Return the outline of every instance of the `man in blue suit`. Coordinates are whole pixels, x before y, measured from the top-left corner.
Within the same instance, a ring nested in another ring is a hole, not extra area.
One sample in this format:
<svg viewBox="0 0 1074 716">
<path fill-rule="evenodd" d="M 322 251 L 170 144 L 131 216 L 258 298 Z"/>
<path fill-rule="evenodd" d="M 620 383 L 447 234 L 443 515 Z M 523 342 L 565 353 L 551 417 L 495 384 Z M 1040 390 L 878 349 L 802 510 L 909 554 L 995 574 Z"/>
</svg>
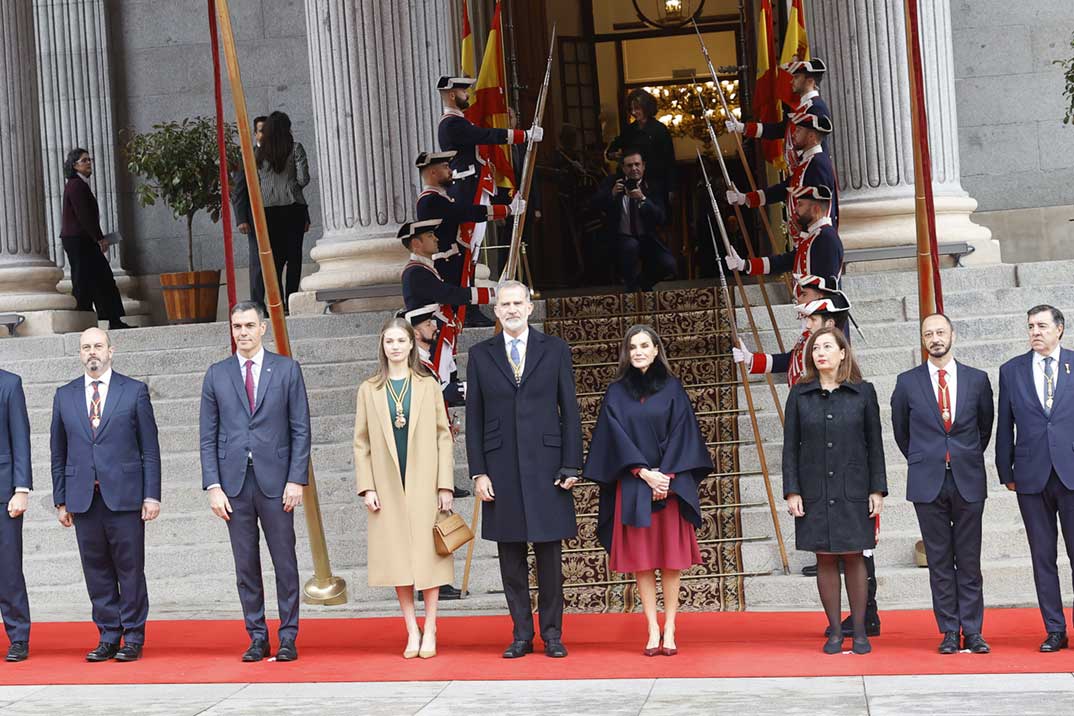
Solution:
<svg viewBox="0 0 1074 716">
<path fill-rule="evenodd" d="M 32 489 L 32 475 L 30 445 L 30 427 L 21 377 L 0 369 L 0 499 L 7 503 L 4 515 L 0 515 L 0 572 L 4 577 L 0 582 L 0 611 L 11 644 L 5 661 L 14 662 L 27 660 L 30 623 L 29 604 L 23 570 L 22 517 L 28 506 L 28 494 Z"/>
<path fill-rule="evenodd" d="M 898 446 L 907 459 L 907 499 L 914 503 L 927 556 L 934 612 L 943 639 L 939 647 L 940 654 L 955 654 L 962 648 L 981 654 L 991 651 L 982 634 L 984 603 L 980 562 L 983 512 L 987 491 L 984 452 L 991 438 L 994 417 L 993 394 L 987 374 L 955 360 L 952 350 L 956 334 L 948 317 L 939 313 L 928 316 L 921 323 L 922 343 L 929 355 L 927 362 L 899 375 L 891 399 L 893 432 Z"/>
<path fill-rule="evenodd" d="M 259 544 L 262 531 L 274 566 L 280 622 L 277 661 L 294 661 L 298 656 L 296 647 L 301 593 L 295 548 L 294 509 L 302 503 L 303 489 L 308 482 L 311 436 L 308 400 L 301 369 L 295 360 L 264 350 L 263 340 L 268 325 L 259 303 L 237 302 L 230 315 L 231 331 L 237 347 L 236 354 L 211 366 L 204 379 L 200 415 L 200 444 L 203 486 L 208 493 L 211 510 L 227 524 L 235 565 L 238 591 L 251 644 L 241 659 L 254 663 L 270 655 Z"/>
<path fill-rule="evenodd" d="M 576 536 L 577 526 L 571 489 L 578 480 L 582 463 L 582 434 L 569 346 L 562 340 L 531 328 L 527 323 L 533 308 L 528 287 L 512 280 L 498 286 L 496 312 L 504 332 L 473 346 L 468 354 L 466 409 L 466 443 L 470 472 L 475 481 L 475 495 L 482 500 L 482 538 L 497 542 L 502 582 L 514 627 L 513 640 L 502 656 L 515 659 L 533 651 L 534 625 L 529 591 L 527 543 L 533 543 L 537 571 L 540 631 L 547 657 L 559 658 L 568 655 L 562 641 L 563 591 L 562 540 Z"/>
<path fill-rule="evenodd" d="M 114 349 L 106 332 L 92 327 L 80 335 L 80 356 L 85 374 L 55 391 L 51 427 L 51 466 L 54 503 L 62 526 L 74 526 L 86 584 L 92 604 L 92 617 L 100 632 L 100 644 L 85 656 L 88 661 L 135 661 L 141 656 L 149 607 L 145 575 L 145 523 L 159 516 L 161 492 L 161 467 L 157 428 L 147 385 L 112 371 Z"/>
<path fill-rule="evenodd" d="M 1028 311 L 1028 330 L 1031 350 L 1004 363 L 1000 369 L 996 448 L 996 462 L 1000 481 L 1016 493 L 1030 548 L 1037 596 L 1047 635 L 1040 647 L 1040 652 L 1055 652 L 1068 646 L 1068 642 L 1057 568 L 1057 517 L 1062 526 L 1067 555 L 1074 561 L 1074 449 L 1074 399 L 1066 396 L 1074 391 L 1074 380 L 1071 376 L 1074 354 L 1059 346 L 1065 327 L 1064 315 L 1050 305 L 1038 305 Z"/>
</svg>

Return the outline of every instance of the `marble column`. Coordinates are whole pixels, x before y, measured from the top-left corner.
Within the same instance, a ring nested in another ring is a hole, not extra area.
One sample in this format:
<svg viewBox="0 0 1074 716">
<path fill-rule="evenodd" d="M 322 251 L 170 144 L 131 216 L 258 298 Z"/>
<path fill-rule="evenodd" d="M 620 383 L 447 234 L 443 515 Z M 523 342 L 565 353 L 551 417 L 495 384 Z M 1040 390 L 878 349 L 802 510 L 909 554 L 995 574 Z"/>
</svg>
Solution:
<svg viewBox="0 0 1074 716">
<path fill-rule="evenodd" d="M 69 269 L 59 236 L 64 185 L 63 162 L 67 152 L 76 147 L 86 148 L 94 159 L 94 172 L 90 180 L 100 208 L 100 222 L 103 233 L 118 232 L 116 174 L 116 147 L 118 136 L 113 123 L 111 79 L 106 0 L 34 0 L 34 19 L 37 41 L 43 167 L 46 197 L 46 224 L 53 261 L 67 273 L 59 288 L 70 292 Z M 121 243 L 110 248 L 109 258 L 127 316 L 124 320 L 133 326 L 149 323 L 148 304 L 130 296 L 134 281 L 121 266 Z"/>
<path fill-rule="evenodd" d="M 422 150 L 437 150 L 436 130 L 441 108 L 435 85 L 438 76 L 458 72 L 459 50 L 456 23 L 457 2 L 366 2 L 362 0 L 306 0 L 306 9 L 313 105 L 317 144 L 317 159 L 324 234 L 310 252 L 319 269 L 302 280 L 300 293 L 292 298 L 292 312 L 314 310 L 312 291 L 397 282 L 407 254 L 395 237 L 400 224 L 413 219 L 419 177 L 412 160 Z"/>
<path fill-rule="evenodd" d="M 903 0 L 848 0 L 834 3 L 813 3 L 810 30 L 814 54 L 827 61 L 828 71 L 820 89 L 831 105 L 835 127 L 832 149 L 840 184 L 841 237 L 849 249 L 915 244 L 916 234 L 914 219 L 914 169 L 905 20 Z M 988 229 L 970 221 L 977 204 L 960 183 L 956 109 L 949 0 L 920 0 L 922 49 L 938 237 L 941 242 L 966 241 L 975 247 L 974 253 L 962 260 L 964 264 L 1000 262 L 999 244 Z"/>
<path fill-rule="evenodd" d="M 5 80 L 0 86 L 0 135 L 4 148 L 4 170 L 0 172 L 0 204 L 3 208 L 0 224 L 0 312 L 16 312 L 26 316 L 26 322 L 19 330 L 20 335 L 78 330 L 94 318 L 90 313 L 74 311 L 75 299 L 56 290 L 63 273 L 50 259 L 44 208 L 45 195 L 41 161 L 41 141 L 38 120 L 37 64 L 33 28 L 33 10 L 28 2 L 0 2 L 0 74 Z"/>
</svg>

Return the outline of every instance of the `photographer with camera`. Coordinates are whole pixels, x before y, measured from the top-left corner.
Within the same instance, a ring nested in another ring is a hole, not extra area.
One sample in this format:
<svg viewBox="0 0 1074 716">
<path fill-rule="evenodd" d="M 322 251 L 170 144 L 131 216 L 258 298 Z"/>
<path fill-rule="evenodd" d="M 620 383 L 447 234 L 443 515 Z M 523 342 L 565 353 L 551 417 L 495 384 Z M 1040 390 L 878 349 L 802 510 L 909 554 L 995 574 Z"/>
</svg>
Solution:
<svg viewBox="0 0 1074 716">
<path fill-rule="evenodd" d="M 627 149 L 622 154 L 621 173 L 605 178 L 591 202 L 592 207 L 604 213 L 606 238 L 611 251 L 617 255 L 626 291 L 650 291 L 657 282 L 675 277 L 677 270 L 676 258 L 657 236 L 657 227 L 665 222 L 666 212 L 662 188 L 651 186 L 645 179 L 645 162 L 640 149 Z M 642 265 L 640 274 L 638 268 L 639 258 Z"/>
</svg>

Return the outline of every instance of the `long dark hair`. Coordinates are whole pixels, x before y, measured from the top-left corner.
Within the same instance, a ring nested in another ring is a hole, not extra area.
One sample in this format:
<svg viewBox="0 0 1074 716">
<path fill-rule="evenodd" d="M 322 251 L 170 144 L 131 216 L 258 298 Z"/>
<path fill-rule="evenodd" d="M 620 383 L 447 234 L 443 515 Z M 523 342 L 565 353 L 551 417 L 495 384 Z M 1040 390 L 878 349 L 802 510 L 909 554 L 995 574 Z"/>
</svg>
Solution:
<svg viewBox="0 0 1074 716">
<path fill-rule="evenodd" d="M 389 330 L 395 328 L 403 330 L 409 338 L 412 345 L 408 359 L 409 366 L 412 372 L 419 376 L 426 376 L 431 375 L 420 359 L 414 329 L 410 322 L 404 318 L 392 317 L 385 321 L 380 330 L 378 338 L 378 372 L 368 379 L 376 389 L 383 386 L 388 379 L 388 360 L 384 350 L 383 342 L 385 333 Z"/>
<path fill-rule="evenodd" d="M 88 150 L 81 148 L 74 148 L 67 153 L 63 166 L 63 170 L 65 179 L 70 179 L 76 176 L 77 172 L 74 165 L 80 160 L 82 156 L 88 154 Z"/>
<path fill-rule="evenodd" d="M 274 172 L 281 173 L 285 171 L 295 143 L 291 129 L 291 121 L 286 113 L 274 110 L 265 120 L 262 132 L 262 140 L 255 153 L 256 159 L 259 166 L 266 164 Z"/>
<path fill-rule="evenodd" d="M 633 102 L 637 101 L 639 105 L 646 117 L 646 121 L 653 120 L 657 111 L 657 102 L 653 95 L 644 89 L 638 88 L 629 93 L 627 97 L 626 106 L 628 116 L 631 111 Z"/>
<path fill-rule="evenodd" d="M 819 380 L 819 374 L 812 356 L 812 351 L 816 341 L 823 336 L 831 335 L 840 349 L 844 350 L 845 356 L 836 373 L 836 381 L 841 384 L 846 383 L 858 384 L 863 380 L 861 372 L 850 345 L 843 332 L 835 327 L 825 327 L 812 334 L 805 347 L 805 371 L 803 382 Z"/>
<path fill-rule="evenodd" d="M 627 331 L 621 344 L 616 378 L 615 382 L 621 382 L 633 399 L 639 399 L 658 392 L 672 375 L 663 341 L 651 326 L 644 324 L 636 324 Z M 633 366 L 630 360 L 630 345 L 632 338 L 642 333 L 646 334 L 657 349 L 657 355 L 648 370 L 644 373 Z"/>
</svg>

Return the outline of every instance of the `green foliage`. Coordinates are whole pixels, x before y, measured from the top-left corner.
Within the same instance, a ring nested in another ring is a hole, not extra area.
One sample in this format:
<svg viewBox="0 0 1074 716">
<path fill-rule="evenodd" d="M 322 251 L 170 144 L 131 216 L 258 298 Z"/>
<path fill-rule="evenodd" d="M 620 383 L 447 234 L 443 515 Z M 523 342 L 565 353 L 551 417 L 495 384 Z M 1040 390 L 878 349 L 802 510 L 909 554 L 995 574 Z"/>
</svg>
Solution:
<svg viewBox="0 0 1074 716">
<path fill-rule="evenodd" d="M 176 219 L 186 218 L 189 270 L 193 271 L 193 251 L 192 222 L 198 211 L 205 211 L 214 223 L 219 221 L 222 203 L 215 118 L 199 116 L 154 125 L 151 132 L 139 133 L 126 129 L 123 134 L 128 171 L 146 181 L 135 189 L 140 206 L 152 206 L 159 200 L 171 209 Z M 229 123 L 224 125 L 229 171 L 241 165 L 241 152 L 236 140 L 236 126 Z"/>
<path fill-rule="evenodd" d="M 1055 60 L 1054 64 L 1060 65 L 1063 69 L 1065 78 L 1065 84 L 1064 95 L 1067 101 L 1067 105 L 1064 118 L 1064 123 L 1070 124 L 1074 123 L 1074 55 L 1068 59 L 1062 60 Z M 1074 35 L 1072 35 L 1070 46 L 1074 51 Z"/>
</svg>

